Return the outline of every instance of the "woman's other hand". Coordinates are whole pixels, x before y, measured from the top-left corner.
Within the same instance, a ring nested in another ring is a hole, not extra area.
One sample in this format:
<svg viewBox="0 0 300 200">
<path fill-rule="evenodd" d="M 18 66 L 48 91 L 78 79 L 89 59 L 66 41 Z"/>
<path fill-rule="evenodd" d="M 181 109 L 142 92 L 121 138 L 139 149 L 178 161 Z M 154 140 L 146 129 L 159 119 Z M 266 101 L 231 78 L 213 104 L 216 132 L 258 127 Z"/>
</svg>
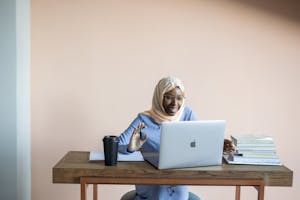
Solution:
<svg viewBox="0 0 300 200">
<path fill-rule="evenodd" d="M 135 128 L 133 133 L 132 133 L 128 147 L 128 151 L 131 152 L 133 152 L 141 148 L 143 144 L 147 141 L 148 138 L 146 134 L 143 139 L 142 137 L 141 139 L 141 129 L 145 128 L 145 127 L 144 123 L 140 123 L 137 128 Z"/>
<path fill-rule="evenodd" d="M 232 141 L 228 139 L 224 139 L 223 153 L 234 153 L 236 152 L 236 148 Z"/>
</svg>

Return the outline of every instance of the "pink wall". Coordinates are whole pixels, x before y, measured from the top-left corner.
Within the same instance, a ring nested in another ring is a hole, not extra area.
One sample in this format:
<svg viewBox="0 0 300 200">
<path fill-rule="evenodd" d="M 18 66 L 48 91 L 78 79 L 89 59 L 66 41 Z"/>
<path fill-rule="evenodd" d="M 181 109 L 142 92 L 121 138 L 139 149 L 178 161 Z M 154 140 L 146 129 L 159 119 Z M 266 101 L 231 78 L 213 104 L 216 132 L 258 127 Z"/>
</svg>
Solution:
<svg viewBox="0 0 300 200">
<path fill-rule="evenodd" d="M 224 119 L 228 121 L 226 135 L 246 133 L 269 134 L 275 138 L 279 155 L 283 163 L 294 171 L 294 187 L 267 187 L 265 196 L 267 200 L 296 199 L 300 196 L 299 170 L 300 166 L 296 159 L 299 148 L 298 142 L 300 138 L 300 89 L 300 20 L 247 4 L 246 1 L 197 1 L 193 0 L 177 1 L 141 1 L 59 0 L 31 0 L 31 27 L 32 63 L 31 68 L 32 114 L 32 200 L 79 199 L 79 185 L 52 184 L 52 167 L 69 150 L 102 150 L 101 138 L 106 134 L 120 134 L 138 113 L 150 108 L 153 89 L 156 82 L 163 76 L 170 74 L 181 78 L 187 90 L 188 97 L 187 104 L 192 107 L 200 119 Z M 233 187 L 193 187 L 189 188 L 204 199 L 234 199 Z M 99 194 L 106 199 L 116 199 L 134 186 L 116 186 L 106 185 L 99 188 Z M 253 188 L 242 189 L 243 199 L 255 199 L 256 194 Z"/>
</svg>

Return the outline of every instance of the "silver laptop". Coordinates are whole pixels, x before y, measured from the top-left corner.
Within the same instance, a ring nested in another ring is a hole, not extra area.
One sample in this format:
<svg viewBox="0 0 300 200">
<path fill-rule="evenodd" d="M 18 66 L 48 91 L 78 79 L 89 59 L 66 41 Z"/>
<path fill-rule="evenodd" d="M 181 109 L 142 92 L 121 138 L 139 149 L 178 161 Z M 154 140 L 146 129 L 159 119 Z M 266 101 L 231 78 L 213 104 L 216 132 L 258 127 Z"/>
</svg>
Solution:
<svg viewBox="0 0 300 200">
<path fill-rule="evenodd" d="M 160 148 L 159 153 L 147 152 L 143 152 L 144 159 L 146 160 L 159 169 L 179 168 L 196 167 L 200 166 L 221 165 L 222 159 L 225 127 L 226 123 L 225 120 L 207 120 L 203 121 L 190 121 L 168 122 L 162 123 L 161 129 Z"/>
</svg>

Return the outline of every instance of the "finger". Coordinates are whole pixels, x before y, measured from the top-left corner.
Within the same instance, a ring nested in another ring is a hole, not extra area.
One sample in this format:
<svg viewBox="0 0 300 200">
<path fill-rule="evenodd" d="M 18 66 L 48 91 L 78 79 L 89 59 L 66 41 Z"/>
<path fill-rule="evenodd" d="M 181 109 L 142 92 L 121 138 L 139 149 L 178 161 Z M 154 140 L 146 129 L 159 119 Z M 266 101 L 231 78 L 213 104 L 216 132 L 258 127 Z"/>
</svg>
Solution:
<svg viewBox="0 0 300 200">
<path fill-rule="evenodd" d="M 135 132 L 135 129 L 132 133 L 130 138 L 132 138 Z"/>
<path fill-rule="evenodd" d="M 146 127 L 144 123 L 142 121 L 138 126 L 139 129 L 142 129 Z"/>
<path fill-rule="evenodd" d="M 139 123 L 138 128 L 141 129 L 139 128 L 143 127 L 143 123 Z"/>
<path fill-rule="evenodd" d="M 148 137 L 145 133 L 145 135 L 143 139 L 141 139 L 142 144 L 143 144 L 147 141 Z"/>
<path fill-rule="evenodd" d="M 136 129 L 135 127 L 135 132 L 136 136 L 138 134 L 140 134 L 141 127 L 140 129 L 139 125 Z"/>
<path fill-rule="evenodd" d="M 136 136 L 137 133 L 139 132 L 137 128 L 135 128 L 131 136 L 131 139 Z"/>
<path fill-rule="evenodd" d="M 141 140 L 143 143 L 146 142 L 148 138 L 147 134 L 145 134 L 143 138 Z"/>
<path fill-rule="evenodd" d="M 230 140 L 226 139 L 224 141 L 225 144 L 230 144 L 232 142 Z"/>
<path fill-rule="evenodd" d="M 140 136 L 141 138 L 142 134 L 141 132 L 145 125 L 143 124 L 145 123 L 140 123 L 138 126 L 138 133 Z"/>
</svg>

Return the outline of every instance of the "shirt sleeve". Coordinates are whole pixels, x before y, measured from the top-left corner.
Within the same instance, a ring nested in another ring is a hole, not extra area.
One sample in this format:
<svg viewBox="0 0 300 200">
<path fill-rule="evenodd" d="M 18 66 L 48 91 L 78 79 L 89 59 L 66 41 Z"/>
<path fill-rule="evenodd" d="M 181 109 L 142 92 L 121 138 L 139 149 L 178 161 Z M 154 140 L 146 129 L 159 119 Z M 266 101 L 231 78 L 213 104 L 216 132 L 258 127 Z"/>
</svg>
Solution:
<svg viewBox="0 0 300 200">
<path fill-rule="evenodd" d="M 184 114 L 183 122 L 184 121 L 196 121 L 197 119 L 196 115 L 195 114 L 191 108 L 187 107 L 185 107 Z"/>
<path fill-rule="evenodd" d="M 191 108 L 190 117 L 190 121 L 196 121 L 197 119 L 196 115 L 195 114 Z"/>
<path fill-rule="evenodd" d="M 121 153 L 125 154 L 129 154 L 130 152 L 127 151 L 131 136 L 134 130 L 142 121 L 140 117 L 138 115 L 129 126 L 119 137 L 119 144 L 118 151 Z"/>
</svg>

